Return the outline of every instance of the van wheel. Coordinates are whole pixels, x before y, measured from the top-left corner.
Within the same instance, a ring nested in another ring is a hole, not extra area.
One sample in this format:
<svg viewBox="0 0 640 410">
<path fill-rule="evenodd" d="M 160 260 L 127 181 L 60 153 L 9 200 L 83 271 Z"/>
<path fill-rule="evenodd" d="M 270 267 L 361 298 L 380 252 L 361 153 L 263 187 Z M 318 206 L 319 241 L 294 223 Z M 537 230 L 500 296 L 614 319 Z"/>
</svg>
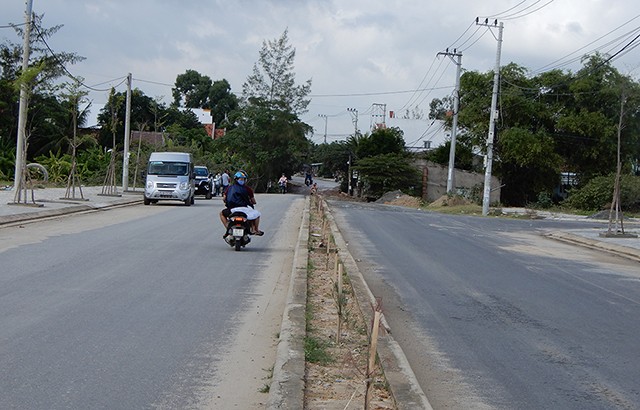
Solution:
<svg viewBox="0 0 640 410">
<path fill-rule="evenodd" d="M 143 201 L 144 205 L 150 205 L 151 201 L 152 200 L 148 199 L 145 195 Z"/>
<path fill-rule="evenodd" d="M 186 206 L 191 206 L 192 202 L 192 198 L 191 197 L 184 200 L 185 207 Z"/>
</svg>

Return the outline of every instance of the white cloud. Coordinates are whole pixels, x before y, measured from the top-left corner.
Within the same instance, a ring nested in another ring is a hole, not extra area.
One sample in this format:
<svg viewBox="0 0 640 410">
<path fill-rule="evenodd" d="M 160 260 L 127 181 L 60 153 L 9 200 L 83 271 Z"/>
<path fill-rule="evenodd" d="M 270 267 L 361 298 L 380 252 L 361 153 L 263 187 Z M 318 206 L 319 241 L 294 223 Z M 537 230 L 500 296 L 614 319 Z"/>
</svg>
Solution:
<svg viewBox="0 0 640 410">
<path fill-rule="evenodd" d="M 348 2 L 333 0 L 202 0 L 198 1 L 152 0 L 104 0 L 89 3 L 70 0 L 34 0 L 34 12 L 45 15 L 44 26 L 65 25 L 49 42 L 54 50 L 76 52 L 88 59 L 68 69 L 92 85 L 118 79 L 131 72 L 134 78 L 168 84 L 162 85 L 134 81 L 134 85 L 150 96 L 164 95 L 168 103 L 174 78 L 189 68 L 215 79 L 226 78 L 237 93 L 257 60 L 262 41 L 276 39 L 288 28 L 290 42 L 296 49 L 296 75 L 298 83 L 313 78 L 313 95 L 342 94 L 348 97 L 315 97 L 304 119 L 317 128 L 324 128 L 324 121 L 317 114 L 331 115 L 328 120 L 329 133 L 338 137 L 354 129 L 346 107 L 359 108 L 362 124 L 369 124 L 366 115 L 372 103 L 382 103 L 397 111 L 406 104 L 419 102 L 424 110 L 432 98 L 450 95 L 454 82 L 455 68 L 447 58 L 435 56 L 449 46 L 460 46 L 463 51 L 463 69 L 485 72 L 493 69 L 496 50 L 495 29 L 478 40 L 478 36 L 470 37 L 479 27 L 474 24 L 475 17 L 499 17 L 505 24 L 501 63 L 514 62 L 529 69 L 537 69 L 580 50 L 574 57 L 591 50 L 639 26 L 640 11 L 636 0 L 605 1 L 601 0 L 557 0 L 553 1 L 519 0 L 428 2 L 417 0 L 353 0 Z M 8 23 L 21 23 L 24 18 L 24 2 L 6 1 L 0 5 L 0 13 Z M 640 57 L 637 49 L 613 63 L 624 72 L 638 65 Z M 358 95 L 369 93 L 410 90 L 417 87 L 438 88 L 432 92 L 399 94 Z M 96 105 L 106 101 L 107 92 L 90 94 Z M 17 43 L 13 30 L 4 29 L 0 36 Z M 607 34 L 635 17 L 637 18 L 613 33 Z M 614 43 L 608 49 L 614 51 L 623 46 Z M 580 68 L 576 64 L 562 68 Z"/>
</svg>

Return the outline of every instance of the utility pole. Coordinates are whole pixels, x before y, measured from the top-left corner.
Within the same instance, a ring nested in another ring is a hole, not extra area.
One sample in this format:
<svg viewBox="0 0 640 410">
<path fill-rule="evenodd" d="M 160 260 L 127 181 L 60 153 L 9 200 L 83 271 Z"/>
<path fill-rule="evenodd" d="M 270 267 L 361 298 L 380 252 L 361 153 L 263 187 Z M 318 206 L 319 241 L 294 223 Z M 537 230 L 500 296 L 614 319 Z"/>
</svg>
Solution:
<svg viewBox="0 0 640 410">
<path fill-rule="evenodd" d="M 128 191 L 129 171 L 129 156 L 130 134 L 131 100 L 132 75 L 133 74 L 129 73 L 127 77 L 127 83 L 126 102 L 124 139 L 123 160 L 122 187 L 123 192 Z"/>
<path fill-rule="evenodd" d="M 348 192 L 347 190 L 348 195 L 353 196 L 353 190 L 352 185 L 353 179 L 352 166 L 353 156 L 351 152 L 349 152 L 348 169 Z M 359 135 L 358 124 L 358 110 L 354 108 L 347 108 L 347 111 L 352 114 L 352 120 L 354 124 L 354 139 Z"/>
<path fill-rule="evenodd" d="M 16 156 L 14 176 L 14 191 L 15 193 L 14 202 L 20 202 L 20 194 L 25 177 L 26 157 L 26 127 L 29 95 L 28 84 L 22 82 L 20 86 L 19 111 L 16 150 Z M 23 75 L 28 70 L 28 66 L 30 53 L 30 38 L 32 19 L 32 0 L 28 0 L 26 3 L 24 36 L 23 41 L 23 50 L 22 71 Z"/>
<path fill-rule="evenodd" d="M 358 110 L 354 108 L 347 108 L 347 111 L 351 113 L 352 117 L 352 121 L 354 125 L 354 136 L 357 136 L 359 132 L 358 129 Z"/>
<path fill-rule="evenodd" d="M 450 53 L 448 49 L 444 52 L 441 52 L 436 55 L 445 55 L 452 59 L 457 68 L 456 71 L 456 83 L 454 93 L 453 121 L 452 128 L 450 149 L 447 184 L 447 193 L 451 194 L 454 188 L 455 158 L 456 140 L 459 105 L 461 62 L 462 54 L 455 49 Z M 457 60 L 453 59 L 457 56 Z"/>
<path fill-rule="evenodd" d="M 327 141 L 327 124 L 328 116 L 324 114 L 318 114 L 319 117 L 324 118 L 325 123 L 324 130 L 324 142 L 326 145 Z"/>
<path fill-rule="evenodd" d="M 498 30 L 497 44 L 496 61 L 494 71 L 494 78 L 489 126 L 487 141 L 487 150 L 484 185 L 483 204 L 482 212 L 484 216 L 488 215 L 490 201 L 493 154 L 493 149 L 495 129 L 495 123 L 497 119 L 497 99 L 499 90 L 500 74 L 500 64 L 502 41 L 503 23 L 495 20 L 493 25 L 488 25 L 488 19 L 485 19 L 484 23 L 479 23 L 477 17 L 476 24 L 491 28 L 497 26 Z"/>
<path fill-rule="evenodd" d="M 373 130 L 379 128 L 386 128 L 386 104 L 378 103 L 373 103 L 372 106 L 372 112 L 371 116 L 372 120 L 372 124 L 371 129 Z M 383 120 L 380 122 L 376 122 L 377 117 Z"/>
</svg>

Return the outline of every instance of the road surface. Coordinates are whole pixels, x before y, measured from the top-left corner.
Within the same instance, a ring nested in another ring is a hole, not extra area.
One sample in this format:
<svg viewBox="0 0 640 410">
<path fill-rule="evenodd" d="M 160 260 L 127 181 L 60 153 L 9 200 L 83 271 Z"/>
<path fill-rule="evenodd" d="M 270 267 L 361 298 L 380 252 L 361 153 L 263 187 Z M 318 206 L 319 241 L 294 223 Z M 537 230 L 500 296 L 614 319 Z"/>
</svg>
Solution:
<svg viewBox="0 0 640 410">
<path fill-rule="evenodd" d="M 242 252 L 234 252 L 222 239 L 223 228 L 216 214 L 222 207 L 220 200 L 196 200 L 195 206 L 187 207 L 170 202 L 148 206 L 139 205 L 0 229 L 0 401 L 0 408 L 25 409 L 101 408 L 108 409 L 169 408 L 262 408 L 268 394 L 259 392 L 269 383 L 269 375 L 275 359 L 275 345 L 279 331 L 304 198 L 297 195 L 257 195 L 258 206 L 263 215 L 261 227 L 266 235 L 256 239 Z"/>
<path fill-rule="evenodd" d="M 640 408 L 640 300 L 640 273 L 637 263 L 598 252 L 559 243 L 540 236 L 540 232 L 550 229 L 567 229 L 586 222 L 532 221 L 445 215 L 397 207 L 329 201 L 338 225 L 374 294 L 382 297 L 385 314 L 395 339 L 400 343 L 433 408 L 526 409 L 634 409 Z"/>
</svg>

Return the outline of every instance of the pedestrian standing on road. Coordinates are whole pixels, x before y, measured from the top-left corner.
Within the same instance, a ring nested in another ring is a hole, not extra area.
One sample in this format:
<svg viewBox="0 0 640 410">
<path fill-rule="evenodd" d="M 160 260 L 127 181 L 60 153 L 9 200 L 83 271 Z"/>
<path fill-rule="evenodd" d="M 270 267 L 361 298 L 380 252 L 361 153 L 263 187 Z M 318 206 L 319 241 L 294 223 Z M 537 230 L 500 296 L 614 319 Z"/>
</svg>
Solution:
<svg viewBox="0 0 640 410">
<path fill-rule="evenodd" d="M 214 188 L 215 186 L 214 196 L 216 196 L 220 195 L 221 191 L 222 178 L 220 173 L 218 172 L 217 172 L 214 178 Z"/>
<path fill-rule="evenodd" d="M 225 193 L 227 188 L 229 187 L 230 181 L 229 171 L 225 169 L 221 176 L 222 190 L 223 196 Z"/>
<path fill-rule="evenodd" d="M 280 188 L 281 193 L 286 193 L 287 189 L 288 180 L 284 172 L 278 181 L 278 184 Z"/>
</svg>

